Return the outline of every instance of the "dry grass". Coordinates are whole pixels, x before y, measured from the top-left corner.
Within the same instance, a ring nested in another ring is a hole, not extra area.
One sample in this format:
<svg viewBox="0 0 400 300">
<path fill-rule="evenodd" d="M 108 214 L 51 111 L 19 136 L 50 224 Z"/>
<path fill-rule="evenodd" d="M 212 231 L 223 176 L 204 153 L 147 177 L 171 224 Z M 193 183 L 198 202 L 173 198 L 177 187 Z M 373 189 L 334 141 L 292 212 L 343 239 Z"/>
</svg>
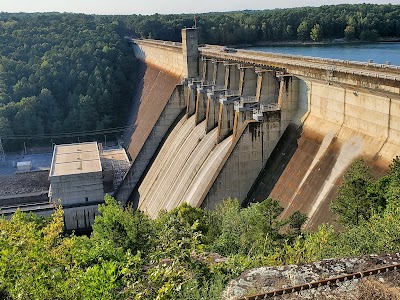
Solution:
<svg viewBox="0 0 400 300">
<path fill-rule="evenodd" d="M 360 300 L 368 299 L 381 300 L 400 300 L 400 291 L 399 282 L 400 277 L 398 273 L 393 274 L 393 278 L 390 278 L 388 282 L 386 280 L 383 282 L 375 278 L 373 278 L 366 280 L 359 285 L 357 292 L 357 299 Z"/>
</svg>

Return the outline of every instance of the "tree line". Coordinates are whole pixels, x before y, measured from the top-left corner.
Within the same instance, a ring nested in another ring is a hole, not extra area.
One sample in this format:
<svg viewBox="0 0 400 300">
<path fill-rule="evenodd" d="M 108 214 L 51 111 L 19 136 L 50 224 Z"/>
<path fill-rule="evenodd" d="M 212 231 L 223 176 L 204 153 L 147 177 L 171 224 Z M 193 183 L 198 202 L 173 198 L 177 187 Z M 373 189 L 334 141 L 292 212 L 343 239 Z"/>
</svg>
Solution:
<svg viewBox="0 0 400 300">
<path fill-rule="evenodd" d="M 101 214 L 95 218 L 92 235 L 88 236 L 63 235 L 63 211 L 58 207 L 50 219 L 17 211 L 10 220 L 0 217 L 0 299 L 152 299 L 219 299 L 228 281 L 250 268 L 310 262 L 323 259 L 398 251 L 400 244 L 400 157 L 392 161 L 388 174 L 378 179 L 371 177 L 369 169 L 362 160 L 356 161 L 345 175 L 343 184 L 339 189 L 338 198 L 331 206 L 342 226 L 339 231 L 329 224 L 323 224 L 314 233 L 300 230 L 307 218 L 298 211 L 285 220 L 278 217 L 283 210 L 277 200 L 268 199 L 245 208 L 241 207 L 237 200 L 227 199 L 212 211 L 195 208 L 185 204 L 169 212 L 162 211 L 154 221 L 139 211 L 120 207 L 113 198 L 106 196 L 104 205 L 99 208 Z"/>
<path fill-rule="evenodd" d="M 330 5 L 318 7 L 308 7 L 254 11 L 206 13 L 196 15 L 200 36 L 201 43 L 231 45 L 264 43 L 274 41 L 293 41 L 297 40 L 304 41 L 311 40 L 315 41 L 339 39 L 371 41 L 376 40 L 380 37 L 384 38 L 393 37 L 400 37 L 400 9 L 400 5 L 354 4 L 343 4 L 339 5 Z M 128 28 L 135 34 L 143 38 L 148 38 L 180 41 L 180 28 L 193 26 L 193 15 L 165 15 L 155 14 L 150 16 L 134 15 L 122 18 Z"/>
</svg>

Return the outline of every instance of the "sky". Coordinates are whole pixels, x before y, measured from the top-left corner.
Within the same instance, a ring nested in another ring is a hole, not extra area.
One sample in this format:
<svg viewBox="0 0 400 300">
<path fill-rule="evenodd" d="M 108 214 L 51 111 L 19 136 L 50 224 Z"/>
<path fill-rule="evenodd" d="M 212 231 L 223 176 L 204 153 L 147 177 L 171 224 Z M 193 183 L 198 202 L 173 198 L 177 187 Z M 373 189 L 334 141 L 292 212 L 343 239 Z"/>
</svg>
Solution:
<svg viewBox="0 0 400 300">
<path fill-rule="evenodd" d="M 385 1 L 381 0 L 370 1 L 362 0 L 333 1 L 323 0 L 287 0 L 283 1 L 247 0 L 227 0 L 223 1 L 213 0 L 186 1 L 180 0 L 0 0 L 0 11 L 7 12 L 70 12 L 92 14 L 151 14 L 158 13 L 162 14 L 179 13 L 198 13 L 214 11 L 230 11 L 250 9 L 248 10 L 255 10 L 296 7 L 301 6 L 318 6 L 330 4 L 348 3 L 352 3 L 400 4 L 400 0 Z"/>
</svg>

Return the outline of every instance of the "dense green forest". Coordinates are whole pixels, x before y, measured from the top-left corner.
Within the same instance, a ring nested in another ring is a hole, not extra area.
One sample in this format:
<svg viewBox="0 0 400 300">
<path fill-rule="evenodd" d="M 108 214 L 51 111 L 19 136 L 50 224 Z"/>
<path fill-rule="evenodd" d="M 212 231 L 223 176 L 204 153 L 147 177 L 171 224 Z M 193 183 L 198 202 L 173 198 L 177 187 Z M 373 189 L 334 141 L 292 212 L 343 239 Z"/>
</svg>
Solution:
<svg viewBox="0 0 400 300">
<path fill-rule="evenodd" d="M 122 210 L 111 197 L 106 197 L 106 204 L 100 206 L 101 216 L 96 217 L 91 236 L 63 235 L 63 212 L 58 208 L 52 218 L 46 219 L 18 212 L 9 220 L 0 217 L 0 299 L 204 299 L 220 299 L 220 295 L 228 281 L 247 269 L 260 266 L 300 263 L 329 258 L 398 251 L 400 244 L 400 158 L 396 158 L 391 165 L 389 174 L 375 180 L 362 160 L 356 161 L 349 169 L 339 190 L 337 203 L 331 207 L 337 214 L 343 228 L 339 232 L 329 224 L 322 225 L 313 233 L 301 232 L 301 225 L 307 220 L 303 214 L 296 213 L 286 220 L 278 218 L 282 210 L 277 201 L 270 199 L 242 208 L 237 201 L 228 199 L 213 211 L 197 209 L 185 204 L 168 213 L 162 212 L 157 219 L 152 220 L 142 213 L 128 208 Z"/>
<path fill-rule="evenodd" d="M 1 13 L 0 18 L 0 136 L 56 134 L 62 132 L 79 132 L 125 125 L 127 109 L 131 99 L 132 85 L 131 79 L 134 69 L 134 61 L 130 45 L 123 37 L 118 21 L 113 21 L 111 17 L 93 16 L 73 14 L 11 14 Z"/>
<path fill-rule="evenodd" d="M 310 40 L 319 41 L 325 39 L 338 39 L 345 38 L 349 40 L 359 39 L 365 41 L 378 39 L 380 37 L 400 37 L 400 5 L 395 5 L 355 4 L 357 5 L 344 4 L 316 7 L 309 7 L 254 11 L 197 14 L 197 24 L 200 34 L 201 43 L 232 45 L 277 41 Z M 193 27 L 193 15 L 162 15 L 156 14 L 151 16 L 136 15 L 123 17 L 126 27 L 139 36 L 145 38 L 163 39 L 167 40 L 180 41 L 180 31 L 182 27 Z"/>
</svg>

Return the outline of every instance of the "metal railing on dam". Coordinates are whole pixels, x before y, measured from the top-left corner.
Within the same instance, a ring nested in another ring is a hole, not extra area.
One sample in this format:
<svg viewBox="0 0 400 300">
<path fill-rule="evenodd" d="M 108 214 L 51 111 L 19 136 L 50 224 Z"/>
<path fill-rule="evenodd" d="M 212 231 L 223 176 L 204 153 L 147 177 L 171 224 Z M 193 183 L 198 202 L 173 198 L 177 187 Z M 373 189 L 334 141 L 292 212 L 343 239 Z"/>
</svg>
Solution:
<svg viewBox="0 0 400 300">
<path fill-rule="evenodd" d="M 291 73 L 295 75 L 303 75 L 304 69 L 310 70 L 311 69 L 315 70 L 346 74 L 363 76 L 371 78 L 376 78 L 400 82 L 400 66 L 396 66 L 385 64 L 378 64 L 332 59 L 327 59 L 301 56 L 270 53 L 247 50 L 238 50 L 234 52 L 225 52 L 220 46 L 206 46 L 199 48 L 200 55 L 206 57 L 228 61 L 251 64 L 260 66 L 286 68 Z"/>
<path fill-rule="evenodd" d="M 177 52 L 182 52 L 182 43 L 178 42 L 166 41 L 161 40 L 145 39 L 132 39 L 131 41 L 139 45 L 144 44 L 161 47 L 166 49 L 168 48 Z"/>
</svg>

